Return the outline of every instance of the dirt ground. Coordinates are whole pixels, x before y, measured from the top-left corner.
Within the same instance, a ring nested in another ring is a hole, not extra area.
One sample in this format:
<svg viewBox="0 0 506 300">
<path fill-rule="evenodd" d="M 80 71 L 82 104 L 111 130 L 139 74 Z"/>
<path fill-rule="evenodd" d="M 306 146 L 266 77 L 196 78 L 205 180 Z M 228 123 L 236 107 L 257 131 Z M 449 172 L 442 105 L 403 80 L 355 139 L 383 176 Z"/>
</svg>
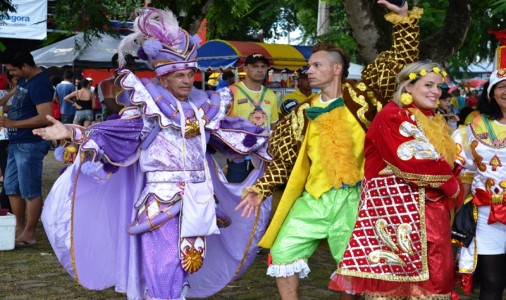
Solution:
<svg viewBox="0 0 506 300">
<path fill-rule="evenodd" d="M 71 278 L 61 266 L 53 252 L 41 225 L 38 228 L 38 245 L 7 251 L 0 251 L 0 299 L 18 300 L 33 299 L 126 299 L 126 296 L 111 289 L 100 291 L 91 291 L 82 287 Z M 256 260 L 243 277 L 231 283 L 219 293 L 207 299 L 279 299 L 274 279 L 265 275 L 267 254 L 263 252 L 258 255 Z M 309 262 L 312 271 L 307 279 L 301 280 L 301 300 L 326 299 L 338 299 L 338 294 L 327 289 L 328 280 L 335 266 L 327 247 L 320 247 Z M 46 196 L 64 164 L 55 160 L 52 150 L 45 159 L 44 163 L 43 186 L 43 192 Z"/>
</svg>

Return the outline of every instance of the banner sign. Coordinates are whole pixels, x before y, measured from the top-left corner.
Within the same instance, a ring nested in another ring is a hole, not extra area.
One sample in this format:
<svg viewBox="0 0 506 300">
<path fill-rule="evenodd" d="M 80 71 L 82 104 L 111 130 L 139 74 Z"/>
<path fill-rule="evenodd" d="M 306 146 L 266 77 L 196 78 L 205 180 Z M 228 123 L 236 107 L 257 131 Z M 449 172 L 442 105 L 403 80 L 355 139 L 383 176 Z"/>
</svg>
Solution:
<svg viewBox="0 0 506 300">
<path fill-rule="evenodd" d="M 17 11 L 13 13 L 9 12 L 9 16 L 0 17 L 0 37 L 7 38 L 40 40 L 45 39 L 47 35 L 47 1 L 35 0 L 11 0 L 12 5 Z"/>
</svg>

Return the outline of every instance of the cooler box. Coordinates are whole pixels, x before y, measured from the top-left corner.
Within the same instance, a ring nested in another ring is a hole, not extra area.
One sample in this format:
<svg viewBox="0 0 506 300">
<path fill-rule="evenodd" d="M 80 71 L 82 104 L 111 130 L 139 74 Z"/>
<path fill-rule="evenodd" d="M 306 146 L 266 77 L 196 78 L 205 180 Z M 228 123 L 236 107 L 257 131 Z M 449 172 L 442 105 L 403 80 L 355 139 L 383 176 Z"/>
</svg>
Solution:
<svg viewBox="0 0 506 300">
<path fill-rule="evenodd" d="M 13 250 L 15 247 L 15 236 L 16 218 L 13 214 L 7 213 L 9 214 L 0 217 L 0 251 L 5 250 Z"/>
</svg>

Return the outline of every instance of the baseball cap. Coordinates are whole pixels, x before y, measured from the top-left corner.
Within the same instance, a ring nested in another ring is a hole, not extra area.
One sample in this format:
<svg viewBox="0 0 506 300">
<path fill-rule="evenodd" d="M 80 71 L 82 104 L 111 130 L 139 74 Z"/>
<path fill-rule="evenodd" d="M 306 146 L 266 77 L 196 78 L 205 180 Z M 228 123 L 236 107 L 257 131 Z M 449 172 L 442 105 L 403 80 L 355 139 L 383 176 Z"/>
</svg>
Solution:
<svg viewBox="0 0 506 300">
<path fill-rule="evenodd" d="M 269 61 L 265 56 L 260 53 L 255 53 L 248 55 L 245 60 L 245 65 L 252 64 L 256 63 L 256 62 L 260 61 L 266 64 L 266 65 L 270 65 Z"/>
<path fill-rule="evenodd" d="M 281 108 L 280 106 L 281 111 L 284 115 L 288 115 L 299 103 L 296 99 L 287 99 L 281 103 Z"/>
</svg>

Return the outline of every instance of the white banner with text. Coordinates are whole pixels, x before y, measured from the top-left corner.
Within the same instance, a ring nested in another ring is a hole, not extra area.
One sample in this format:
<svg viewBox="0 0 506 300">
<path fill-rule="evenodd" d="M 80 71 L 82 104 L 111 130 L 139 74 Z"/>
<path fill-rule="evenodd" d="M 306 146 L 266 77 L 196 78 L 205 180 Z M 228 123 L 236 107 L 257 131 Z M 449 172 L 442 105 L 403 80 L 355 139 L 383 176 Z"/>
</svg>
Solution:
<svg viewBox="0 0 506 300">
<path fill-rule="evenodd" d="M 47 34 L 47 1 L 35 0 L 12 0 L 11 2 L 16 11 L 17 12 L 9 12 L 9 17 L 0 17 L 0 37 L 5 38 L 26 39 L 41 40 L 46 38 Z"/>
</svg>

